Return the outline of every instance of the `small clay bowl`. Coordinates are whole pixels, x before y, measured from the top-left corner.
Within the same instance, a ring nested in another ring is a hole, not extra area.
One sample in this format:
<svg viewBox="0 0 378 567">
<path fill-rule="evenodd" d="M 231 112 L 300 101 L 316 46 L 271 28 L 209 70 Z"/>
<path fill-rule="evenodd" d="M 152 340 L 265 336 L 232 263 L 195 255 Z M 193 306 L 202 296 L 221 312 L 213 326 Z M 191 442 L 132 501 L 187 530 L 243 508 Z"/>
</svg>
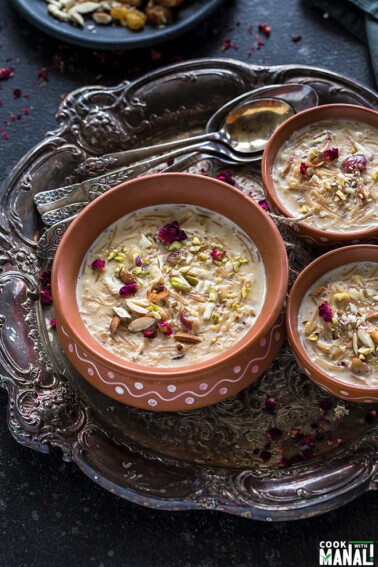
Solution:
<svg viewBox="0 0 378 567">
<path fill-rule="evenodd" d="M 278 215 L 291 218 L 293 217 L 284 207 L 279 199 L 275 190 L 272 175 L 273 168 L 278 152 L 293 132 L 312 124 L 327 119 L 341 119 L 356 120 L 377 128 L 378 122 L 378 112 L 361 106 L 345 104 L 330 104 L 309 109 L 295 115 L 286 121 L 273 133 L 266 146 L 263 154 L 261 167 L 266 199 L 272 211 Z M 308 245 L 326 250 L 345 245 L 364 243 L 378 244 L 378 227 L 347 233 L 326 231 L 310 226 L 304 222 L 287 226 L 288 230 Z"/>
<path fill-rule="evenodd" d="M 281 348 L 285 333 L 283 304 L 287 293 L 288 275 L 288 264 L 285 246 L 278 230 L 266 213 L 245 194 L 225 183 L 203 176 L 171 173 L 144 177 L 124 183 L 100 196 L 83 210 L 67 230 L 58 248 L 53 265 L 52 276 L 52 292 L 54 303 L 57 333 L 67 357 L 84 378 L 100 391 L 120 402 L 141 408 L 159 411 L 180 411 L 210 405 L 237 393 L 259 377 L 268 366 Z M 139 209 L 160 204 L 186 204 L 203 207 L 221 214 L 230 219 L 249 235 L 260 251 L 266 274 L 266 297 L 260 314 L 251 330 L 236 344 L 221 354 L 207 361 L 178 368 L 160 368 L 138 365 L 113 354 L 100 345 L 88 331 L 79 313 L 76 297 L 76 285 L 79 271 L 83 258 L 93 242 L 108 226 L 125 215 Z"/>
<path fill-rule="evenodd" d="M 314 364 L 302 345 L 298 329 L 298 315 L 303 298 L 310 287 L 321 277 L 328 272 L 340 266 L 359 261 L 364 262 L 378 262 L 378 247 L 373 245 L 357 245 L 346 247 L 326 253 L 308 265 L 299 276 L 292 287 L 288 298 L 286 314 L 286 324 L 289 341 L 294 354 L 299 364 L 309 378 L 324 390 L 331 394 L 349 401 L 368 403 L 378 402 L 378 387 L 368 387 L 361 385 L 353 385 L 335 379 Z"/>
</svg>

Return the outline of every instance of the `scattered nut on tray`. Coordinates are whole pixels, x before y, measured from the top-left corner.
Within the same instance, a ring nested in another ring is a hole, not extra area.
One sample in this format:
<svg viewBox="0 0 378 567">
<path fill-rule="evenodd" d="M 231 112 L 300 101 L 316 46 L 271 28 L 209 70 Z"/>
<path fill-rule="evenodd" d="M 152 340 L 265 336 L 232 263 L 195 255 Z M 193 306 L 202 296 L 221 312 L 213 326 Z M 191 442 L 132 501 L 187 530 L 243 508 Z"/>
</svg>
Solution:
<svg viewBox="0 0 378 567">
<path fill-rule="evenodd" d="M 173 9 L 179 6 L 186 0 L 125 0 L 101 0 L 97 1 L 87 0 L 46 0 L 49 13 L 57 19 L 75 24 L 83 27 L 87 18 L 91 17 L 95 23 L 102 25 L 108 25 L 114 23 L 118 23 L 132 30 L 142 30 L 147 22 L 158 27 L 164 26 L 172 21 L 173 17 Z"/>
</svg>

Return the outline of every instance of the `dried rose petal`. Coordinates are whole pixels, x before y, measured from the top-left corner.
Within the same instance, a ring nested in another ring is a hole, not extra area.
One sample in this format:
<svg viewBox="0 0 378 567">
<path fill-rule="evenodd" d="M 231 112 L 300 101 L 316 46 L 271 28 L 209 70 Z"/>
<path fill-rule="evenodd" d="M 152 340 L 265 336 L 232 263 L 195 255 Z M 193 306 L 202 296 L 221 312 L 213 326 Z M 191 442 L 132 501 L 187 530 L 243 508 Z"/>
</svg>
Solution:
<svg viewBox="0 0 378 567">
<path fill-rule="evenodd" d="M 287 459 L 283 458 L 279 463 L 279 465 L 281 468 L 285 468 L 290 464 L 288 460 L 287 462 Z"/>
<path fill-rule="evenodd" d="M 319 307 L 319 316 L 322 317 L 325 322 L 332 322 L 332 311 L 327 302 L 323 302 Z"/>
<path fill-rule="evenodd" d="M 168 322 L 161 322 L 163 323 L 158 323 L 158 325 L 159 329 L 163 332 L 168 336 L 170 336 L 172 333 L 173 332 Z"/>
<path fill-rule="evenodd" d="M 182 309 L 180 314 L 180 318 L 183 325 L 189 330 L 191 330 L 192 329 L 193 321 L 190 317 L 189 313 L 184 309 Z"/>
<path fill-rule="evenodd" d="M 293 439 L 297 439 L 300 435 L 300 429 L 293 429 L 292 435 L 291 436 Z"/>
<path fill-rule="evenodd" d="M 332 408 L 332 401 L 329 399 L 323 399 L 319 404 L 319 406 L 324 415 L 325 414 Z"/>
<path fill-rule="evenodd" d="M 307 171 L 309 167 L 309 165 L 304 162 L 301 162 L 300 167 L 300 173 L 303 177 L 307 176 Z"/>
<path fill-rule="evenodd" d="M 51 285 L 51 271 L 44 271 L 39 276 L 42 281 L 42 285 Z"/>
<path fill-rule="evenodd" d="M 349 155 L 344 161 L 342 165 L 343 170 L 348 173 L 352 173 L 360 171 L 360 172 L 366 170 L 367 164 L 367 158 L 363 155 Z"/>
<path fill-rule="evenodd" d="M 145 331 L 144 334 L 145 337 L 150 339 L 155 338 L 157 333 L 155 332 L 157 331 Z"/>
<path fill-rule="evenodd" d="M 269 397 L 266 399 L 265 406 L 266 408 L 270 414 L 273 414 L 274 412 L 275 407 L 276 403 L 274 399 L 274 398 Z"/>
<path fill-rule="evenodd" d="M 0 81 L 9 79 L 13 74 L 14 72 L 14 68 L 12 67 L 7 68 L 9 69 L 1 68 L 0 69 Z"/>
<path fill-rule="evenodd" d="M 267 462 L 271 457 L 271 452 L 267 451 L 262 451 L 260 454 L 259 458 L 261 462 Z"/>
<path fill-rule="evenodd" d="M 302 39 L 302 35 L 293 35 L 292 34 L 291 39 L 293 42 L 298 42 Z"/>
<path fill-rule="evenodd" d="M 365 417 L 365 421 L 368 423 L 373 423 L 375 421 L 376 417 L 376 410 L 370 410 L 366 415 Z"/>
<path fill-rule="evenodd" d="M 269 211 L 270 209 L 268 203 L 266 199 L 261 199 L 263 200 L 258 201 L 259 206 L 266 211 Z"/>
<path fill-rule="evenodd" d="M 271 28 L 268 24 L 264 23 L 266 24 L 258 25 L 258 29 L 260 33 L 263 33 L 268 38 L 271 32 Z"/>
<path fill-rule="evenodd" d="M 226 253 L 226 251 L 219 250 L 217 249 L 213 249 L 211 253 L 211 255 L 213 258 L 213 259 L 221 261 L 224 257 Z"/>
<path fill-rule="evenodd" d="M 51 305 L 53 302 L 51 292 L 51 290 L 47 288 L 42 287 L 41 290 L 41 302 L 46 305 Z"/>
<path fill-rule="evenodd" d="M 96 260 L 92 262 L 91 266 L 93 270 L 102 270 L 102 272 L 105 268 L 105 261 L 100 259 L 96 259 Z"/>
<path fill-rule="evenodd" d="M 271 440 L 275 440 L 282 436 L 282 431 L 278 428 L 272 427 L 274 428 L 271 428 L 266 431 L 266 436 Z"/>
<path fill-rule="evenodd" d="M 338 158 L 339 156 L 339 152 L 338 148 L 334 148 L 324 151 L 323 159 L 326 160 L 332 161 Z"/>
<path fill-rule="evenodd" d="M 124 286 L 119 290 L 119 294 L 122 296 L 124 296 L 135 295 L 137 291 L 137 283 L 132 283 Z"/>
<path fill-rule="evenodd" d="M 142 265 L 142 261 L 139 255 L 137 257 L 136 255 L 135 262 L 136 266 L 141 267 L 142 267 L 143 263 Z"/>
<path fill-rule="evenodd" d="M 50 324 L 51 328 L 55 328 L 56 326 L 56 320 L 54 317 L 51 321 L 50 319 Z"/>
<path fill-rule="evenodd" d="M 186 233 L 182 230 L 180 230 L 178 222 L 174 220 L 174 222 L 166 224 L 164 227 L 159 230 L 158 236 L 164 243 L 169 244 L 173 243 L 175 241 L 179 241 L 183 240 L 187 238 Z"/>
<path fill-rule="evenodd" d="M 231 171 L 221 171 L 216 177 L 216 179 L 220 180 L 233 186 L 236 186 L 236 182 Z"/>
</svg>

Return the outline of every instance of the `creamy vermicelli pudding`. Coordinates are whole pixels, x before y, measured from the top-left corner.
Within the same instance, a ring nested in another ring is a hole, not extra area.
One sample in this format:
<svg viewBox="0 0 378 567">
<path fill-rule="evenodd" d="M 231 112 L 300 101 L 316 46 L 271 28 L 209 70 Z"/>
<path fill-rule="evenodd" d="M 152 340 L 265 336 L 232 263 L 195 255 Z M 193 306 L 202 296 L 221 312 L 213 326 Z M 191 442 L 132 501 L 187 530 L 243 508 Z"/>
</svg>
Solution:
<svg viewBox="0 0 378 567">
<path fill-rule="evenodd" d="M 273 179 L 275 191 L 284 208 L 295 217 L 305 216 L 304 222 L 313 227 L 334 232 L 354 232 L 378 227 L 378 129 L 358 121 L 334 119 L 321 121 L 305 127 L 293 133 L 280 149 L 273 168 Z"/>
<path fill-rule="evenodd" d="M 142 365 L 160 367 L 181 366 L 198 363 L 218 355 L 239 341 L 252 327 L 260 313 L 265 296 L 265 271 L 259 252 L 248 236 L 232 222 L 221 215 L 202 208 L 186 205 L 160 205 L 142 209 L 125 216 L 105 230 L 92 245 L 82 264 L 77 285 L 77 298 L 81 316 L 90 333 L 109 351 L 123 358 Z"/>
<path fill-rule="evenodd" d="M 378 385 L 378 263 L 366 262 L 355 262 L 334 269 L 317 280 L 306 294 L 302 302 L 298 318 L 298 327 L 302 343 L 311 360 L 321 369 L 331 376 L 349 384 L 359 384 L 373 387 Z"/>
</svg>

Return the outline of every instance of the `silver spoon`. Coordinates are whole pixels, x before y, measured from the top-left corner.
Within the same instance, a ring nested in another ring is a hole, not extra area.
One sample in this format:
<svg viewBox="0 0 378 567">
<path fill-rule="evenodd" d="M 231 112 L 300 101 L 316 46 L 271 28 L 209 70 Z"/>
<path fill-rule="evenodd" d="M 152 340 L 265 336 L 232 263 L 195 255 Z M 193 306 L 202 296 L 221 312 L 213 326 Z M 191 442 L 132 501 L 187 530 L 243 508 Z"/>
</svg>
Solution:
<svg viewBox="0 0 378 567">
<path fill-rule="evenodd" d="M 210 119 L 206 128 L 206 133 L 192 137 L 133 150 L 129 150 L 107 154 L 98 158 L 88 158 L 79 168 L 79 173 L 86 174 L 96 162 L 109 163 L 108 169 L 116 169 L 159 154 L 164 154 L 164 160 L 170 157 L 168 152 L 196 145 L 200 148 L 204 142 L 222 143 L 231 159 L 237 152 L 243 161 L 249 161 L 263 150 L 270 136 L 279 125 L 295 113 L 318 104 L 318 97 L 314 89 L 306 85 L 288 84 L 261 88 L 243 95 L 231 101 L 219 109 Z"/>
</svg>

